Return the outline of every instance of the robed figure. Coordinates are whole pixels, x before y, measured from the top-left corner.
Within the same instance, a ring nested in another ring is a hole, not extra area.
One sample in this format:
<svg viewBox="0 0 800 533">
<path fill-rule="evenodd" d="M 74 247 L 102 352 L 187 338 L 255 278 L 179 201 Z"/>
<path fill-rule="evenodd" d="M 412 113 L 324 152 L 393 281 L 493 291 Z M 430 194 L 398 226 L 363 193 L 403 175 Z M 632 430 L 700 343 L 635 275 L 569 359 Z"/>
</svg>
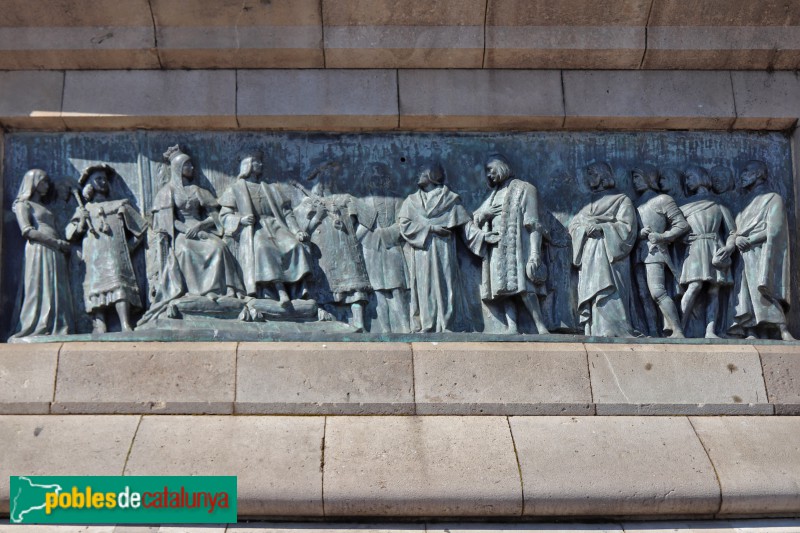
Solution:
<svg viewBox="0 0 800 533">
<path fill-rule="evenodd" d="M 73 308 L 70 286 L 67 255 L 70 251 L 70 243 L 62 239 L 56 227 L 54 215 L 46 205 L 52 185 L 49 177 L 44 170 L 32 169 L 24 175 L 18 194 L 13 203 L 12 209 L 22 235 L 26 242 L 24 252 L 22 279 L 19 290 L 14 315 L 17 321 L 13 338 L 41 335 L 60 335 L 74 333 Z"/>
<path fill-rule="evenodd" d="M 490 157 L 486 165 L 487 180 L 492 192 L 474 214 L 474 221 L 484 233 L 485 245 L 482 250 L 481 298 L 487 305 L 501 309 L 506 322 L 506 333 L 518 333 L 517 303 L 530 313 L 539 334 L 548 333 L 541 311 L 539 298 L 547 295 L 546 281 L 547 271 L 542 252 L 543 236 L 537 187 L 529 183 L 515 178 L 507 161 L 500 155 Z"/>
<path fill-rule="evenodd" d="M 191 183 L 194 178 L 194 168 L 190 158 L 177 145 L 169 148 L 164 155 L 169 164 L 170 180 L 156 195 L 153 205 L 153 227 L 158 236 L 159 282 L 153 304 L 140 323 L 156 317 L 173 301 L 186 295 L 201 296 L 213 300 L 224 296 L 241 299 L 244 295 L 244 288 L 235 259 L 221 237 L 223 233 L 218 211 L 218 202 L 210 191 Z"/>
<path fill-rule="evenodd" d="M 115 169 L 105 164 L 89 167 L 80 175 L 79 182 L 82 187 L 79 204 L 66 230 L 67 239 L 81 242 L 82 256 L 86 271 L 83 287 L 84 304 L 86 312 L 92 315 L 93 333 L 105 333 L 107 329 L 105 312 L 113 308 L 119 316 L 121 331 L 132 331 L 131 310 L 143 307 L 130 253 L 143 241 L 146 235 L 147 223 L 137 210 L 125 199 L 109 199 L 110 181 L 116 177 Z"/>
<path fill-rule="evenodd" d="M 356 231 L 362 246 L 366 268 L 376 301 L 376 320 L 372 323 L 371 332 L 381 332 L 410 333 L 410 323 L 408 289 L 408 274 L 403 247 L 404 243 L 397 220 L 397 214 L 404 200 L 392 192 L 393 183 L 390 178 L 388 167 L 381 163 L 372 164 L 368 177 L 371 194 L 358 201 L 367 208 L 360 211 L 364 214 Z"/>
<path fill-rule="evenodd" d="M 241 160 L 240 172 L 235 183 L 224 191 L 219 200 L 220 215 L 226 238 L 233 240 L 247 294 L 251 296 L 277 298 L 281 304 L 287 304 L 293 298 L 302 298 L 308 294 L 302 282 L 311 270 L 308 252 L 300 240 L 307 240 L 308 235 L 299 228 L 290 204 L 273 186 L 260 180 L 262 169 L 261 155 L 253 152 Z"/>
<path fill-rule="evenodd" d="M 736 231 L 727 242 L 729 247 L 735 246 L 739 252 L 741 259 L 734 290 L 735 313 L 732 333 L 739 334 L 743 332 L 749 337 L 756 337 L 764 333 L 764 328 L 777 328 L 783 340 L 793 340 L 786 323 L 786 313 L 789 309 L 790 293 L 790 262 L 788 222 L 784 202 L 780 195 L 766 189 L 767 165 L 760 161 L 749 161 L 740 176 L 741 187 L 751 194 L 749 202 L 736 217 Z"/>
<path fill-rule="evenodd" d="M 623 194 L 611 191 L 615 184 L 610 167 L 605 163 L 595 163 L 587 168 L 587 183 L 592 192 L 591 202 L 579 211 L 568 226 L 573 243 L 573 264 L 578 270 L 578 303 L 579 321 L 587 335 L 613 337 L 632 336 L 633 330 L 631 323 L 631 277 L 629 256 L 637 239 L 636 210 L 630 198 Z"/>
<path fill-rule="evenodd" d="M 461 331 L 471 328 L 457 255 L 456 237 L 458 233 L 472 252 L 479 256 L 484 240 L 482 233 L 474 224 L 470 215 L 461 203 L 461 198 L 444 184 L 445 172 L 439 164 L 422 169 L 418 182 L 419 190 L 406 198 L 398 213 L 401 234 L 408 243 L 407 258 L 410 277 L 410 305 L 412 330 L 426 332 Z"/>
</svg>

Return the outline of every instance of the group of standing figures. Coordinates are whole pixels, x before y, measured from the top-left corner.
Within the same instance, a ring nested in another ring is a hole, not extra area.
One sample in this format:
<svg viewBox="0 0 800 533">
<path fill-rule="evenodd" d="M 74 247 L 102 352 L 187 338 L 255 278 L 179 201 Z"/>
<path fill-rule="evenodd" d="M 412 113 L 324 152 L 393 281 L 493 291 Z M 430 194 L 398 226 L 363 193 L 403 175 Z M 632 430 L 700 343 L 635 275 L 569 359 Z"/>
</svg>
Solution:
<svg viewBox="0 0 800 533">
<path fill-rule="evenodd" d="M 519 333 L 520 313 L 528 314 L 540 335 L 548 332 L 541 305 L 548 292 L 548 277 L 577 277 L 577 294 L 567 298 L 585 335 L 626 337 L 639 335 L 683 337 L 690 321 L 700 321 L 708 338 L 723 334 L 751 338 L 776 334 L 789 341 L 786 317 L 789 304 L 789 227 L 782 197 L 767 189 L 767 165 L 760 161 L 748 161 L 738 178 L 748 204 L 734 217 L 722 197 L 712 193 L 712 178 L 706 169 L 691 164 L 679 176 L 685 196 L 677 201 L 666 192 L 672 177 L 645 164 L 630 171 L 637 201 L 616 190 L 612 167 L 602 162 L 588 165 L 584 176 L 592 198 L 569 222 L 567 242 L 557 245 L 571 251 L 571 268 L 548 263 L 547 247 L 556 245 L 535 185 L 517 178 L 504 156 L 491 155 L 484 167 L 490 192 L 480 207 L 471 214 L 445 182 L 443 166 L 435 163 L 421 169 L 417 177 L 418 190 L 406 198 L 378 195 L 362 198 L 332 192 L 321 167 L 303 184 L 293 182 L 303 199 L 294 207 L 273 184 L 262 180 L 262 159 L 258 151 L 243 155 L 236 181 L 218 197 L 194 182 L 195 171 L 190 157 L 175 145 L 164 154 L 170 177 L 154 198 L 151 224 L 126 200 L 111 198 L 109 184 L 118 174 L 105 163 L 85 169 L 73 194 L 78 205 L 63 234 L 45 200 L 52 186 L 46 172 L 34 168 L 26 173 L 12 208 L 26 242 L 23 281 L 18 292 L 16 337 L 75 333 L 67 262 L 72 245 L 79 242 L 86 273 L 83 283 L 84 308 L 92 317 L 94 333 L 106 332 L 107 313 L 117 313 L 122 331 L 133 329 L 132 310 L 144 308 L 131 257 L 150 232 L 159 263 L 151 304 L 138 323 L 157 320 L 174 302 L 193 297 L 215 302 L 267 301 L 286 311 L 285 321 L 298 317 L 293 311 L 304 303 L 348 308 L 353 328 L 365 330 L 365 307 L 374 296 L 377 312 L 371 330 L 396 333 L 458 331 L 467 313 L 467 296 L 456 250 L 464 247 L 481 262 L 480 299 L 504 323 L 506 333 Z M 377 163 L 370 178 L 378 191 L 384 184 L 387 170 Z"/>
</svg>

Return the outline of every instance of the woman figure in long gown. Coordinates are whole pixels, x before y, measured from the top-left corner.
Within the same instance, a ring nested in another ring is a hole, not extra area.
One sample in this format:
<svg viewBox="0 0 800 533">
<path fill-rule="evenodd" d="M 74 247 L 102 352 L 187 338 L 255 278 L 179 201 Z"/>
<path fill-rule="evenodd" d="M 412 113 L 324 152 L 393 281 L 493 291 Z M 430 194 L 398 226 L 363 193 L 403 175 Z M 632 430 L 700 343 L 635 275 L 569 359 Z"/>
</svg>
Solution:
<svg viewBox="0 0 800 533">
<path fill-rule="evenodd" d="M 164 302 L 178 298 L 186 294 L 208 297 L 214 299 L 221 296 L 244 297 L 244 288 L 234 257 L 220 237 L 222 230 L 218 213 L 218 204 L 211 192 L 192 183 L 195 171 L 190 158 L 176 145 L 164 154 L 170 165 L 171 179 L 156 195 L 153 207 L 155 231 L 162 237 L 160 288 L 156 296 L 156 302 Z"/>
<path fill-rule="evenodd" d="M 24 272 L 16 307 L 18 320 L 13 338 L 41 335 L 67 334 L 73 332 L 73 311 L 66 254 L 70 252 L 70 244 L 61 238 L 55 227 L 55 216 L 43 203 L 51 187 L 50 179 L 44 170 L 32 169 L 26 173 L 12 207 L 22 234 L 26 241 L 24 256 Z"/>
</svg>

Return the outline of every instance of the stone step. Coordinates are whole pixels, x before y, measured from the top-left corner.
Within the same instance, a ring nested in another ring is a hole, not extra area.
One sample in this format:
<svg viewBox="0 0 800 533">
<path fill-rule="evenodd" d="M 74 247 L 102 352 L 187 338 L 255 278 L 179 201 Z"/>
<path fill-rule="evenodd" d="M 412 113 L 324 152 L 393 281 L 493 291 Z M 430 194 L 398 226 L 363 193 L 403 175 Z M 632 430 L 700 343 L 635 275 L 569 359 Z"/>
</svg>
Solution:
<svg viewBox="0 0 800 533">
<path fill-rule="evenodd" d="M 365 415 L 785 415 L 800 414 L 800 343 L 725 344 L 621 343 L 586 344 L 573 342 L 361 343 L 239 343 L 74 342 L 0 346 L 0 414 L 204 414 Z"/>
<path fill-rule="evenodd" d="M 16 475 L 238 475 L 238 509 L 240 518 L 338 519 L 380 517 L 407 518 L 474 518 L 602 519 L 755 518 L 800 516 L 800 417 L 771 417 L 511 416 L 290 416 L 0 415 L 0 480 Z M 9 486 L 0 482 L 0 513 L 9 513 Z"/>
<path fill-rule="evenodd" d="M 87 526 L 65 525 L 9 526 L 8 533 L 234 533 L 535 533 L 720 533 L 724 532 L 739 533 L 797 533 L 800 529 L 800 519 L 767 519 L 765 520 L 691 521 L 629 522 L 584 523 L 567 522 L 563 523 L 477 523 L 473 522 L 459 523 L 382 523 L 366 522 L 329 524 L 314 522 L 242 522 L 235 524 L 228 524 L 201 526 L 150 526 L 114 525 Z M 7 522 L 0 521 L 0 532 L 4 526 Z"/>
</svg>

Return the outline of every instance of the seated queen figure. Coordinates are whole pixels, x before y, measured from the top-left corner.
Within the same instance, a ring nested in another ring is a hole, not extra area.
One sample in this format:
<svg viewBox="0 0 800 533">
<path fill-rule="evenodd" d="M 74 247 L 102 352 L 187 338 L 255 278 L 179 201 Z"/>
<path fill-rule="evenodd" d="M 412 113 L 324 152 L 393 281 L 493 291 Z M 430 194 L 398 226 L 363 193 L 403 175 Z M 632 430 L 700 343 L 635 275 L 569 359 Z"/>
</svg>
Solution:
<svg viewBox="0 0 800 533">
<path fill-rule="evenodd" d="M 194 169 L 190 157 L 176 145 L 168 149 L 164 156 L 169 163 L 170 181 L 156 195 L 153 207 L 153 227 L 159 236 L 160 284 L 155 297 L 156 304 L 176 299 L 186 294 L 208 297 L 214 299 L 221 296 L 244 297 L 244 287 L 234 258 L 221 238 L 222 230 L 218 213 L 218 204 L 211 192 L 193 183 Z"/>
</svg>

